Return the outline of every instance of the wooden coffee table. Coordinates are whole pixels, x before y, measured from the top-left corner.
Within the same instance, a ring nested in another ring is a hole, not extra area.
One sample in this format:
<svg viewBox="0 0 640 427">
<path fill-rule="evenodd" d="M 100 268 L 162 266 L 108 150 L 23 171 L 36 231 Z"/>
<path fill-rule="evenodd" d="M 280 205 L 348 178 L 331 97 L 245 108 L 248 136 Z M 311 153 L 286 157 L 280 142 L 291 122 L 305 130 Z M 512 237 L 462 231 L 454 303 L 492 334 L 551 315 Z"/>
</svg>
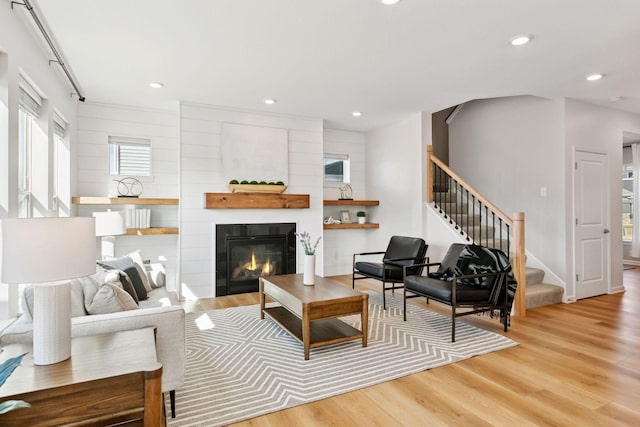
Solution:
<svg viewBox="0 0 640 427">
<path fill-rule="evenodd" d="M 310 348 L 319 347 L 356 339 L 362 339 L 362 346 L 367 347 L 368 319 L 368 294 L 362 293 L 344 286 L 332 280 L 316 276 L 314 286 L 303 286 L 302 274 L 289 274 L 285 275 L 270 276 L 261 278 L 259 292 L 260 300 L 261 320 L 267 315 L 300 342 L 304 345 L 304 358 L 308 361 Z M 357 329 L 341 321 L 338 317 L 361 313 L 362 330 Z M 282 305 L 274 307 L 264 307 L 267 297 Z"/>
</svg>

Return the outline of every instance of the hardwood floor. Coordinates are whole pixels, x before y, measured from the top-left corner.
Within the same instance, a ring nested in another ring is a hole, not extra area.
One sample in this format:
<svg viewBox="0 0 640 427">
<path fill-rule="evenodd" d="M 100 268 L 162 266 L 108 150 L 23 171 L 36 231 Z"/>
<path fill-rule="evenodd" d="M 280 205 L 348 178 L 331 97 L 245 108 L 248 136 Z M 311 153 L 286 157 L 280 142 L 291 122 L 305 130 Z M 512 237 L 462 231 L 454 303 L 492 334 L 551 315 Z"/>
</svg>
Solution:
<svg viewBox="0 0 640 427">
<path fill-rule="evenodd" d="M 505 335 L 519 342 L 518 346 L 412 375 L 360 390 L 248 420 L 233 426 L 396 426 L 481 425 L 538 426 L 640 425 L 640 268 L 624 270 L 625 292 L 582 300 L 572 304 L 560 304 L 528 310 L 526 319 L 513 318 L 511 328 Z M 198 300 L 184 303 L 186 311 L 198 311 L 258 303 L 258 293 Z M 504 335 L 499 322 L 484 316 L 467 316 L 460 320 Z M 422 298 L 411 302 L 444 314 L 450 313 L 446 307 L 433 302 L 427 306 Z M 356 284 L 356 289 L 380 290 L 380 282 L 363 280 Z M 333 278 L 350 287 L 350 276 L 338 276 Z"/>
</svg>

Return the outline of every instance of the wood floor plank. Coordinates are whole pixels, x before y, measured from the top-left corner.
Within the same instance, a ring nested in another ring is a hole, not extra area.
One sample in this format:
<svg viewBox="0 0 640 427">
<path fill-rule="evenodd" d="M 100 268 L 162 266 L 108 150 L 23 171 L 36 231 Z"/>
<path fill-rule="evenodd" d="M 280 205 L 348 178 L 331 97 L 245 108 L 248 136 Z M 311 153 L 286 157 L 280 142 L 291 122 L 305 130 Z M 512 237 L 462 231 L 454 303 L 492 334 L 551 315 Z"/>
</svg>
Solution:
<svg viewBox="0 0 640 427">
<path fill-rule="evenodd" d="M 511 328 L 505 334 L 497 321 L 486 316 L 465 316 L 461 321 L 496 333 L 503 334 L 519 342 L 518 346 L 437 368 L 341 395 L 241 422 L 235 426 L 273 427 L 278 426 L 378 426 L 513 425 L 594 426 L 640 426 L 640 288 L 640 268 L 624 270 L 625 292 L 585 299 L 571 304 L 560 304 L 530 309 L 524 319 L 512 318 Z M 257 293 L 198 300 L 184 303 L 185 310 L 192 312 L 258 303 Z M 415 298 L 410 303 L 449 316 L 449 308 L 437 303 L 426 304 L 423 298 Z M 380 292 L 380 282 L 361 279 L 355 289 Z M 351 276 L 331 277 L 346 286 L 351 287 Z M 397 290 L 393 296 L 400 299 L 403 293 Z"/>
</svg>

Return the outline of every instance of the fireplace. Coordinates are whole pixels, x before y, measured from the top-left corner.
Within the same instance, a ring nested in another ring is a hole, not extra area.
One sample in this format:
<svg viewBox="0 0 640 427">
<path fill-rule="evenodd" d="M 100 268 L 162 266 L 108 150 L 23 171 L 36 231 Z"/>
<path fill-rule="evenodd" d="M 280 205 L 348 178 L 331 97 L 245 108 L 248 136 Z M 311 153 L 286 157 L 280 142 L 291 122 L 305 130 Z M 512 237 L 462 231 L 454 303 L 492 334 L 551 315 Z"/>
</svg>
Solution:
<svg viewBox="0 0 640 427">
<path fill-rule="evenodd" d="M 258 280 L 260 276 L 292 273 L 296 273 L 296 242 L 295 235 L 296 223 L 266 223 L 262 224 L 216 224 L 216 296 L 220 296 L 258 291 Z"/>
</svg>

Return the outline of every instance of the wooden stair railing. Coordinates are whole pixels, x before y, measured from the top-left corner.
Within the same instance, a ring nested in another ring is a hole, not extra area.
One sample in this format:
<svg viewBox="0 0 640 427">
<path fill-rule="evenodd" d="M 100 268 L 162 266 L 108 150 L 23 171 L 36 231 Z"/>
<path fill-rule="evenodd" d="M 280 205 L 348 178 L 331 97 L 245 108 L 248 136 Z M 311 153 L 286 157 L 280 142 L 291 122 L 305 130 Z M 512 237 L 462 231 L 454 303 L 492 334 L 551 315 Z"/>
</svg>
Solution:
<svg viewBox="0 0 640 427">
<path fill-rule="evenodd" d="M 513 218 L 509 217 L 456 174 L 445 164 L 439 159 L 433 155 L 432 146 L 427 146 L 427 202 L 434 204 L 462 235 L 473 241 L 486 246 L 490 245 L 509 253 L 513 248 L 513 272 L 518 284 L 514 302 L 515 316 L 526 317 L 525 217 L 523 212 L 514 213 Z M 448 212 L 442 207 L 446 204 L 451 205 Z"/>
</svg>

